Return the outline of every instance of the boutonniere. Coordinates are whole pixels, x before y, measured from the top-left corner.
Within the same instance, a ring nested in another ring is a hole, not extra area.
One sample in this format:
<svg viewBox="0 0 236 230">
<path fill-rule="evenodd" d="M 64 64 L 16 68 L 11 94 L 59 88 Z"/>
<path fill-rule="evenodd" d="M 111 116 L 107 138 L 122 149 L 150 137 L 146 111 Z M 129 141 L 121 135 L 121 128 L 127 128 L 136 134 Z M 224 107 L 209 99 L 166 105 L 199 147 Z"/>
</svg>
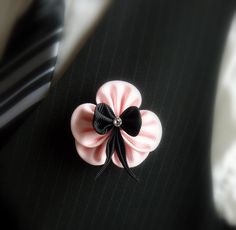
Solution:
<svg viewBox="0 0 236 230">
<path fill-rule="evenodd" d="M 120 81 L 110 81 L 101 86 L 96 95 L 96 104 L 87 103 L 79 105 L 72 114 L 71 123 L 71 127 L 72 133 L 75 139 L 75 143 L 77 151 L 81 158 L 90 164 L 95 165 L 103 165 L 103 166 L 97 175 L 97 177 L 104 171 L 111 161 L 116 165 L 125 169 L 132 178 L 137 179 L 137 178 L 130 168 L 135 167 L 143 162 L 149 154 L 151 152 L 156 149 L 160 142 L 162 134 L 162 127 L 159 119 L 156 114 L 148 110 L 140 110 L 142 98 L 138 89 L 128 82 Z"/>
</svg>

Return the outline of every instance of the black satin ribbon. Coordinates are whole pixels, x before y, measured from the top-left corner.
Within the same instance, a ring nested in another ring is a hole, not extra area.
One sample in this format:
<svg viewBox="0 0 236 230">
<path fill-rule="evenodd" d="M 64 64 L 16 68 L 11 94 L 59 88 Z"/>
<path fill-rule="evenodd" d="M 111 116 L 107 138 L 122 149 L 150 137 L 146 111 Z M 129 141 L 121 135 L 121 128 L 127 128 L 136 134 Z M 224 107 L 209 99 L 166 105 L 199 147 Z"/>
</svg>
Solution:
<svg viewBox="0 0 236 230">
<path fill-rule="evenodd" d="M 116 151 L 118 157 L 121 163 L 127 172 L 133 179 L 138 180 L 134 173 L 132 172 L 127 163 L 126 156 L 126 150 L 124 141 L 119 129 L 122 129 L 131 136 L 137 136 L 141 128 L 142 122 L 141 115 L 139 110 L 136 106 L 132 106 L 126 109 L 120 116 L 122 123 L 119 127 L 115 126 L 113 123 L 116 117 L 110 106 L 104 103 L 101 103 L 96 106 L 93 119 L 93 126 L 95 130 L 98 134 L 103 135 L 110 132 L 110 136 L 107 142 L 106 149 L 106 160 L 101 170 L 97 174 L 96 178 L 102 174 L 109 164 L 114 153 Z"/>
</svg>

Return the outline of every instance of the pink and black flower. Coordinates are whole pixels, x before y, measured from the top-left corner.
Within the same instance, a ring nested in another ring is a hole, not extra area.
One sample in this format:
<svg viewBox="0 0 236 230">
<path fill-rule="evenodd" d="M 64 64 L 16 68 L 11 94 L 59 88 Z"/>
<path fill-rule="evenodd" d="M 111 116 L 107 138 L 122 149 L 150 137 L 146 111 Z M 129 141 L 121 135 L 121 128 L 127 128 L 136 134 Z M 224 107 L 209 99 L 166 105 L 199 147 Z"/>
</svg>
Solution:
<svg viewBox="0 0 236 230">
<path fill-rule="evenodd" d="M 71 128 L 75 141 L 77 151 L 81 158 L 91 165 L 104 165 L 99 174 L 101 174 L 110 162 L 112 160 L 114 164 L 120 167 L 124 167 L 131 176 L 135 178 L 135 174 L 129 169 L 138 165 L 144 161 L 149 154 L 151 152 L 156 149 L 160 142 L 162 134 L 162 127 L 159 119 L 156 114 L 148 110 L 139 110 L 142 100 L 141 95 L 137 88 L 128 82 L 120 81 L 110 81 L 101 86 L 97 93 L 96 98 L 97 105 L 86 103 L 78 106 L 72 114 L 71 123 Z"/>
</svg>

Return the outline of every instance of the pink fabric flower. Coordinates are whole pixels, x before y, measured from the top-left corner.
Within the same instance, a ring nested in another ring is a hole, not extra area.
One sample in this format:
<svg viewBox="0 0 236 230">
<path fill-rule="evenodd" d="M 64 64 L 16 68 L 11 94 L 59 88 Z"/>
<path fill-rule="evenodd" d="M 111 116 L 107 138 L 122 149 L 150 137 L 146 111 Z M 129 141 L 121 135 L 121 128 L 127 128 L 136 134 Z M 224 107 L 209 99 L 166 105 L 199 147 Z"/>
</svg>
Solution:
<svg viewBox="0 0 236 230">
<path fill-rule="evenodd" d="M 71 127 L 72 133 L 75 139 L 75 143 L 77 151 L 81 158 L 88 163 L 94 165 L 103 165 L 106 160 L 106 145 L 110 135 L 110 132 L 103 135 L 98 134 L 95 130 L 93 126 L 94 110 L 95 112 L 96 105 L 89 103 L 84 103 L 86 104 L 79 105 L 72 114 L 71 123 Z M 125 144 L 126 154 L 126 159 L 129 167 L 135 167 L 144 161 L 151 151 L 156 149 L 160 142 L 162 134 L 162 127 L 159 118 L 153 112 L 146 110 L 140 110 L 142 121 L 142 125 L 138 135 L 134 137 L 125 132 L 124 130 L 120 129 L 120 132 Z M 121 113 L 131 106 L 135 106 L 139 108 L 142 100 L 141 95 L 137 88 L 128 82 L 120 81 L 110 81 L 101 86 L 96 95 L 96 104 L 104 103 L 110 106 L 116 117 L 120 117 Z M 123 167 L 115 151 L 112 157 L 113 163 L 119 167 Z"/>
</svg>

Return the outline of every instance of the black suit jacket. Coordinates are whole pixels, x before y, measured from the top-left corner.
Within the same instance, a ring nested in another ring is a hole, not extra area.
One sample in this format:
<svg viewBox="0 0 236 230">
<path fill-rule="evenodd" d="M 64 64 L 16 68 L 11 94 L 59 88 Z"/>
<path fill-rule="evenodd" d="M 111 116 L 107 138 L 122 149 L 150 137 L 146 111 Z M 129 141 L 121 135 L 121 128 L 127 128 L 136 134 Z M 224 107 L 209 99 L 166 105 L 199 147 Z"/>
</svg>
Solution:
<svg viewBox="0 0 236 230">
<path fill-rule="evenodd" d="M 210 153 L 212 112 L 218 73 L 225 38 L 232 15 L 235 9 L 235 3 L 231 0 L 166 1 L 160 0 L 119 0 L 114 2 L 101 23 L 72 64 L 60 82 L 52 88 L 50 95 L 31 113 L 15 126 L 4 133 L 1 142 L 1 177 L 2 223 L 6 222 L 13 229 L 35 230 L 74 229 L 151 229 L 171 230 L 180 229 L 203 230 L 220 230 L 229 228 L 216 214 L 212 201 L 212 192 L 210 168 Z M 111 165 L 97 181 L 93 179 L 100 168 L 89 165 L 81 160 L 76 152 L 70 128 L 70 120 L 73 110 L 80 104 L 88 102 L 94 103 L 97 89 L 107 81 L 117 79 L 124 80 L 132 83 L 141 91 L 143 99 L 142 108 L 150 109 L 159 115 L 163 128 L 163 137 L 160 145 L 141 165 L 134 169 L 135 174 L 142 180 L 138 183 L 132 180 L 125 171 Z"/>
</svg>

